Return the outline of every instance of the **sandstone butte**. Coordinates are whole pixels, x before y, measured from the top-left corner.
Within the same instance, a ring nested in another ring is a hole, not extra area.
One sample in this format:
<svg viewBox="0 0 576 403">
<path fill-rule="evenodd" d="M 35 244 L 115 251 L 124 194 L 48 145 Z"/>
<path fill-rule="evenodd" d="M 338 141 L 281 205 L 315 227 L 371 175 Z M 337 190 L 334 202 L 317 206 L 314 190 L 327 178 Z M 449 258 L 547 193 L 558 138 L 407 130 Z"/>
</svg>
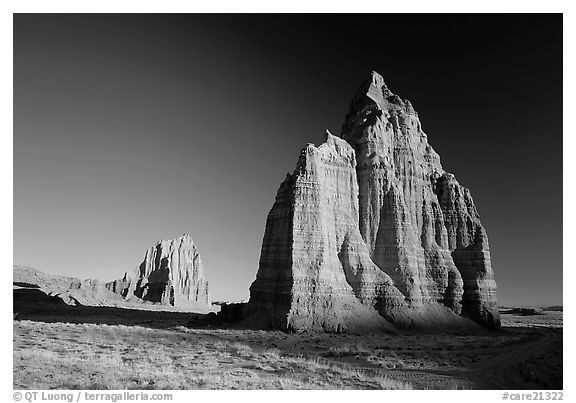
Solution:
<svg viewBox="0 0 576 403">
<path fill-rule="evenodd" d="M 500 323 L 488 239 L 469 190 L 459 184 L 454 175 L 443 170 L 439 156 L 429 144 L 417 114 L 410 102 L 392 93 L 378 73 L 373 72 L 354 96 L 339 137 L 327 132 L 325 142 L 317 147 L 310 143 L 302 150 L 295 169 L 281 184 L 267 219 L 257 276 L 250 288 L 250 298 L 242 316 L 258 327 L 301 331 L 307 330 L 344 331 L 376 329 L 480 326 L 491 329 L 499 329 Z"/>
<path fill-rule="evenodd" d="M 208 283 L 205 279 L 203 268 L 198 250 L 192 239 L 189 235 L 185 234 L 177 238 L 169 240 L 162 240 L 147 250 L 143 261 L 137 268 L 124 274 L 123 278 L 106 284 L 109 290 L 122 295 L 125 299 L 129 300 L 135 297 L 144 301 L 178 307 L 187 307 L 206 306 L 210 304 L 208 288 Z"/>
</svg>

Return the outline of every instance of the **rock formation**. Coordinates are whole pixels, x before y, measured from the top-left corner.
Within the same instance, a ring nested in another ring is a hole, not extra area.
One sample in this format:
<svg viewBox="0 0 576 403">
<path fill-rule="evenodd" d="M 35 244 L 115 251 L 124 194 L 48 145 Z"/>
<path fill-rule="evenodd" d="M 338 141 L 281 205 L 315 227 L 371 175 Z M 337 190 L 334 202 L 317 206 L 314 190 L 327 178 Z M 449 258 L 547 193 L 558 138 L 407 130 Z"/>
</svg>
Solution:
<svg viewBox="0 0 576 403">
<path fill-rule="evenodd" d="M 196 246 L 190 236 L 186 234 L 175 239 L 158 241 L 156 245 L 147 250 L 143 261 L 138 268 L 132 271 L 126 272 L 123 278 L 107 284 L 107 288 L 122 295 L 126 299 L 136 298 L 154 303 L 179 307 L 183 307 L 209 304 L 208 282 L 205 280 L 201 260 Z"/>
<path fill-rule="evenodd" d="M 36 300 L 43 294 L 45 298 L 40 298 L 41 301 L 71 305 L 105 306 L 116 305 L 122 301 L 122 297 L 105 288 L 105 283 L 93 279 L 81 280 L 77 278 L 55 275 L 50 275 L 29 267 L 13 265 L 13 292 L 15 300 Z"/>
<path fill-rule="evenodd" d="M 318 147 L 309 144 L 302 151 L 295 170 L 280 186 L 273 206 L 268 216 L 257 277 L 250 289 L 251 295 L 244 314 L 264 326 L 296 330 L 319 329 L 334 331 L 370 328 L 389 328 L 391 323 L 407 327 L 466 325 L 468 318 L 488 328 L 499 328 L 499 319 L 487 237 L 469 191 L 458 183 L 453 175 L 442 170 L 439 157 L 429 143 L 411 103 L 390 92 L 379 74 L 373 73 L 354 97 L 344 123 L 340 138 L 327 133 L 326 141 Z"/>
</svg>

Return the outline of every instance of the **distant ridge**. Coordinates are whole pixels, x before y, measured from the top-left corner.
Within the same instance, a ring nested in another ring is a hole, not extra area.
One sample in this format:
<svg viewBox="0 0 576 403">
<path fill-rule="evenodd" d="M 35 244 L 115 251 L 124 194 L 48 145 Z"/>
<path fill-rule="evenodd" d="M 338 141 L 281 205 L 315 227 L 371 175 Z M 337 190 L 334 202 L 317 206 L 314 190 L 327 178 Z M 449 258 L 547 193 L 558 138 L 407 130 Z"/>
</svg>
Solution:
<svg viewBox="0 0 576 403">
<path fill-rule="evenodd" d="M 106 289 L 105 283 L 93 279 L 81 280 L 77 278 L 57 275 L 49 275 L 31 267 L 14 265 L 13 268 L 13 285 L 15 293 L 25 298 L 27 290 L 33 289 L 42 292 L 53 301 L 58 301 L 70 305 L 80 305 L 103 306 L 115 305 L 123 301 L 122 297 Z"/>
</svg>

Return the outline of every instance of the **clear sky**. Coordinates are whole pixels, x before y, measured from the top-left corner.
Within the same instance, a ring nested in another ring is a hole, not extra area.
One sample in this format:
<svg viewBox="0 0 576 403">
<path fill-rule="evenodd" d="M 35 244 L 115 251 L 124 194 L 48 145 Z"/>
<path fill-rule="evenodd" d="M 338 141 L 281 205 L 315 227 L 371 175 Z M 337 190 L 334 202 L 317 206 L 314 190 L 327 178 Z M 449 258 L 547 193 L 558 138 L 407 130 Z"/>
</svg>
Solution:
<svg viewBox="0 0 576 403">
<path fill-rule="evenodd" d="M 470 189 L 489 237 L 500 304 L 562 304 L 562 15 L 361 15 L 49 15 L 14 15 L 14 263 L 34 267 L 49 273 L 111 281 L 141 263 L 146 249 L 160 239 L 190 233 L 199 247 L 213 299 L 241 300 L 249 296 L 248 288 L 256 275 L 265 221 L 281 180 L 294 169 L 301 148 L 309 142 L 320 144 L 325 128 L 337 135 L 356 87 L 374 70 L 382 74 L 391 90 L 412 102 L 434 149 L 440 154 L 444 169 L 455 174 L 460 183 Z"/>
</svg>

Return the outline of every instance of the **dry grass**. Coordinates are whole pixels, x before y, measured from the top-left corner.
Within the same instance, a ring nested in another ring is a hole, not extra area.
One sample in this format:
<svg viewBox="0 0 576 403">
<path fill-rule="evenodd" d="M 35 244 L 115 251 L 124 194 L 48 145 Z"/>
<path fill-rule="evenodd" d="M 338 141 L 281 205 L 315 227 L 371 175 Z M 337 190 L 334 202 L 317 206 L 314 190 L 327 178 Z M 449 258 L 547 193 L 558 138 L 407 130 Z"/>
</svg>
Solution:
<svg viewBox="0 0 576 403">
<path fill-rule="evenodd" d="M 334 346 L 330 347 L 328 352 L 323 355 L 329 357 L 336 357 L 359 356 L 368 356 L 373 355 L 374 349 L 366 346 L 362 344 L 358 344 L 354 345 L 344 345 Z"/>
<path fill-rule="evenodd" d="M 551 311 L 543 311 L 543 314 L 539 315 L 527 315 L 527 316 L 508 314 L 501 314 L 502 325 L 508 327 L 525 327 L 542 326 L 554 328 L 563 328 L 563 313 L 561 310 Z M 556 307 L 552 307 L 553 308 L 559 309 Z"/>
<path fill-rule="evenodd" d="M 184 329 L 161 330 L 114 325 L 49 323 L 23 321 L 14 323 L 14 387 L 20 389 L 409 389 L 411 385 L 389 379 L 378 371 L 368 371 L 315 359 L 310 359 L 302 355 L 286 355 L 276 348 L 257 348 L 242 342 L 227 340 L 221 336 L 231 336 L 224 331 L 208 331 Z"/>
<path fill-rule="evenodd" d="M 129 326 L 117 324 L 108 316 L 102 318 L 111 323 L 48 323 L 32 321 L 14 321 L 14 387 L 37 389 L 63 388 L 110 389 L 403 389 L 459 389 L 486 386 L 481 369 L 484 362 L 538 337 L 540 327 L 556 328 L 546 333 L 556 341 L 540 353 L 525 357 L 509 370 L 518 373 L 517 378 L 526 381 L 526 388 L 543 387 L 554 389 L 562 386 L 562 311 L 532 317 L 503 315 L 504 330 L 500 332 L 482 332 L 475 334 L 368 334 L 364 335 L 307 333 L 295 334 L 271 331 L 206 328 L 191 329 L 182 325 L 181 318 L 170 316 L 143 316 Z"/>
</svg>

